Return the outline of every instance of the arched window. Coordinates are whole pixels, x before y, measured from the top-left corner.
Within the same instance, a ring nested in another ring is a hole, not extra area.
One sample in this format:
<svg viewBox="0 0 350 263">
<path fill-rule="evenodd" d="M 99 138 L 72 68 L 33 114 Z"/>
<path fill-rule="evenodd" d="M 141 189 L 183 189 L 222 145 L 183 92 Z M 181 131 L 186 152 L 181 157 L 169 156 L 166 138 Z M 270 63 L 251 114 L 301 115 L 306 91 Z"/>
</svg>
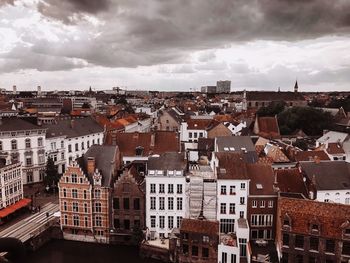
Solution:
<svg viewBox="0 0 350 263">
<path fill-rule="evenodd" d="M 11 149 L 13 150 L 17 150 L 17 140 L 13 139 L 15 140 L 11 140 Z"/>
<path fill-rule="evenodd" d="M 25 139 L 25 148 L 28 148 L 26 149 L 31 148 L 31 142 L 30 138 L 26 138 L 28 139 Z"/>
<path fill-rule="evenodd" d="M 77 174 L 73 174 L 71 175 L 72 179 L 72 183 L 77 183 L 78 182 L 77 178 Z"/>
</svg>

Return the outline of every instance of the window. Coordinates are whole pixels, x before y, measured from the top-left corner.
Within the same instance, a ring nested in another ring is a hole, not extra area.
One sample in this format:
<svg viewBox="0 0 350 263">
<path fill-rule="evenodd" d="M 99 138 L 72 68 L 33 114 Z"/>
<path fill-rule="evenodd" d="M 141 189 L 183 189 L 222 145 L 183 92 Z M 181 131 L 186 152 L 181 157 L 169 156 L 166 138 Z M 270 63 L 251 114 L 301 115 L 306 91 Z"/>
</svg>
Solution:
<svg viewBox="0 0 350 263">
<path fill-rule="evenodd" d="M 159 197 L 159 210 L 164 210 L 165 208 L 165 197 Z"/>
<path fill-rule="evenodd" d="M 125 210 L 129 210 L 129 198 L 123 198 L 123 207 Z"/>
<path fill-rule="evenodd" d="M 66 211 L 67 211 L 67 202 L 64 202 L 63 205 L 63 210 Z"/>
<path fill-rule="evenodd" d="M 128 219 L 124 219 L 124 229 L 129 230 L 130 228 L 130 220 Z"/>
<path fill-rule="evenodd" d="M 289 234 L 283 234 L 283 246 L 289 246 Z"/>
<path fill-rule="evenodd" d="M 44 154 L 38 154 L 38 163 L 41 164 L 45 163 L 45 159 Z"/>
<path fill-rule="evenodd" d="M 265 206 L 265 201 L 263 199 L 260 203 L 260 208 L 264 208 Z"/>
<path fill-rule="evenodd" d="M 156 185 L 154 184 L 150 184 L 150 193 L 156 193 Z"/>
<path fill-rule="evenodd" d="M 79 212 L 78 205 L 78 203 L 77 202 L 73 202 L 72 206 L 73 208 L 73 212 Z"/>
<path fill-rule="evenodd" d="M 67 196 L 67 192 L 65 188 L 63 190 L 63 197 L 66 197 Z"/>
<path fill-rule="evenodd" d="M 236 255 L 235 254 L 231 254 L 231 262 L 229 263 L 236 263 Z"/>
<path fill-rule="evenodd" d="M 174 221 L 173 223 L 174 220 L 174 217 L 172 216 L 168 216 L 168 227 L 169 229 L 173 229 L 174 225 Z"/>
<path fill-rule="evenodd" d="M 74 226 L 79 226 L 79 216 L 75 215 L 73 217 L 73 222 Z"/>
<path fill-rule="evenodd" d="M 303 249 L 304 247 L 304 237 L 300 235 L 296 235 L 295 238 L 295 246 L 296 248 L 300 248 Z"/>
<path fill-rule="evenodd" d="M 75 151 L 79 151 L 79 146 L 77 142 L 75 145 Z"/>
<path fill-rule="evenodd" d="M 173 184 L 168 184 L 168 193 L 173 193 Z"/>
<path fill-rule="evenodd" d="M 43 145 L 43 139 L 44 138 L 40 137 L 38 139 L 38 147 L 42 147 Z"/>
<path fill-rule="evenodd" d="M 11 143 L 11 150 L 17 150 L 17 141 L 16 140 L 12 140 Z"/>
<path fill-rule="evenodd" d="M 71 153 L 72 151 L 72 147 L 69 143 L 68 148 L 68 152 Z"/>
<path fill-rule="evenodd" d="M 87 213 L 88 213 L 88 207 L 87 203 L 84 203 L 84 212 Z"/>
<path fill-rule="evenodd" d="M 133 203 L 134 210 L 140 210 L 140 198 L 135 198 L 134 201 L 134 205 Z"/>
<path fill-rule="evenodd" d="M 227 233 L 225 234 L 229 233 L 234 232 L 234 228 L 235 220 L 233 219 L 220 219 L 220 233 Z"/>
<path fill-rule="evenodd" d="M 221 195 L 226 195 L 226 187 L 227 186 L 223 185 L 221 187 Z"/>
<path fill-rule="evenodd" d="M 101 191 L 99 189 L 95 189 L 94 193 L 94 197 L 97 199 L 99 199 L 101 196 Z"/>
<path fill-rule="evenodd" d="M 102 212 L 102 207 L 101 203 L 95 203 L 95 212 L 100 213 Z"/>
<path fill-rule="evenodd" d="M 342 253 L 344 255 L 350 255 L 350 242 L 345 241 L 343 242 Z"/>
<path fill-rule="evenodd" d="M 168 197 L 168 210 L 173 210 L 174 208 L 174 198 L 172 197 Z"/>
<path fill-rule="evenodd" d="M 68 215 L 64 215 L 64 224 L 67 225 L 68 225 Z"/>
<path fill-rule="evenodd" d="M 269 208 L 273 208 L 273 201 L 271 200 L 269 201 L 268 202 L 268 206 Z"/>
<path fill-rule="evenodd" d="M 244 211 L 240 211 L 240 218 L 244 218 Z"/>
<path fill-rule="evenodd" d="M 226 214 L 226 203 L 221 203 L 220 206 L 220 214 Z"/>
<path fill-rule="evenodd" d="M 78 182 L 77 178 L 77 174 L 72 174 L 71 177 L 71 182 L 73 183 L 77 183 Z"/>
<path fill-rule="evenodd" d="M 151 210 L 155 210 L 156 208 L 156 197 L 150 197 L 150 208 Z"/>
<path fill-rule="evenodd" d="M 226 252 L 222 252 L 221 261 L 221 263 L 228 263 L 227 260 L 227 253 Z"/>
<path fill-rule="evenodd" d="M 310 250 L 313 250 L 318 251 L 319 249 L 319 239 L 316 237 L 310 237 Z"/>
<path fill-rule="evenodd" d="M 182 197 L 177 197 L 177 210 L 182 210 Z"/>
<path fill-rule="evenodd" d="M 204 235 L 203 238 L 203 243 L 209 243 L 209 236 Z"/>
<path fill-rule="evenodd" d="M 165 193 L 165 185 L 163 184 L 159 184 L 159 193 Z"/>
<path fill-rule="evenodd" d="M 120 205 L 119 207 L 119 198 L 113 198 L 113 209 L 119 209 Z"/>
<path fill-rule="evenodd" d="M 85 149 L 84 144 L 84 142 L 82 142 L 81 145 L 81 149 L 84 150 Z"/>
<path fill-rule="evenodd" d="M 256 208 L 257 206 L 257 202 L 258 201 L 254 200 L 252 202 L 252 208 Z"/>
<path fill-rule="evenodd" d="M 85 190 L 84 189 L 83 194 L 84 199 L 87 199 L 87 190 Z"/>
<path fill-rule="evenodd" d="M 240 197 L 240 203 L 242 206 L 245 202 L 245 198 L 244 197 Z"/>
<path fill-rule="evenodd" d="M 85 227 L 88 227 L 88 217 L 84 217 L 84 221 Z"/>
<path fill-rule="evenodd" d="M 156 216 L 150 216 L 151 228 L 155 228 L 156 226 Z"/>
<path fill-rule="evenodd" d="M 198 246 L 196 246 L 192 245 L 192 256 L 198 256 Z"/>
<path fill-rule="evenodd" d="M 230 195 L 235 195 L 236 189 L 235 191 L 235 186 L 230 186 Z"/>
<path fill-rule="evenodd" d="M 95 219 L 95 226 L 100 227 L 102 226 L 102 217 L 100 216 L 96 216 Z"/>
<path fill-rule="evenodd" d="M 241 190 L 244 190 L 245 188 L 245 183 L 241 183 Z"/>
<path fill-rule="evenodd" d="M 188 255 L 189 250 L 189 246 L 187 244 L 183 244 L 182 249 L 184 255 Z"/>
<path fill-rule="evenodd" d="M 159 216 L 159 227 L 163 229 L 165 226 L 165 216 Z"/>
<path fill-rule="evenodd" d="M 182 184 L 177 184 L 177 194 L 182 194 Z"/>
<path fill-rule="evenodd" d="M 25 139 L 25 148 L 27 149 L 31 148 L 31 142 L 30 138 L 26 138 L 28 139 Z"/>
<path fill-rule="evenodd" d="M 32 157 L 30 156 L 26 156 L 25 158 L 26 162 L 26 166 L 31 166 L 32 164 Z"/>
<path fill-rule="evenodd" d="M 229 212 L 231 214 L 235 214 L 235 203 L 230 203 Z"/>
<path fill-rule="evenodd" d="M 64 148 L 64 141 L 61 141 L 61 148 Z"/>
<path fill-rule="evenodd" d="M 78 193 L 77 189 L 72 189 L 72 198 L 78 198 Z"/>
<path fill-rule="evenodd" d="M 334 253 L 335 251 L 335 241 L 333 240 L 326 240 L 326 244 L 325 251 L 327 252 Z"/>
<path fill-rule="evenodd" d="M 177 216 L 177 228 L 180 228 L 182 220 L 182 217 L 181 216 Z"/>
<path fill-rule="evenodd" d="M 209 249 L 205 247 L 202 247 L 202 257 L 204 258 L 208 258 L 209 256 Z"/>
</svg>

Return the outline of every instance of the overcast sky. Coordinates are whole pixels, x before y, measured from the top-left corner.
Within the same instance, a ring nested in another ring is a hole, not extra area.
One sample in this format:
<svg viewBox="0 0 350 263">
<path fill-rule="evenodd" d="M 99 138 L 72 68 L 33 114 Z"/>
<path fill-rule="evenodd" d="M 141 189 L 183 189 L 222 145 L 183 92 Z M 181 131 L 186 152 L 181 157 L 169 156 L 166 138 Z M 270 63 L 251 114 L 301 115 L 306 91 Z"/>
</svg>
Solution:
<svg viewBox="0 0 350 263">
<path fill-rule="evenodd" d="M 15 84 L 19 90 L 35 89 L 40 84 L 44 90 L 77 89 L 109 89 L 114 86 L 126 87 L 130 89 L 163 90 L 197 90 L 204 85 L 215 85 L 216 81 L 227 79 L 232 81 L 232 90 L 278 90 L 292 90 L 296 78 L 302 91 L 350 90 L 350 0 L 145 0 L 0 0 L 0 87 L 10 89 Z"/>
</svg>

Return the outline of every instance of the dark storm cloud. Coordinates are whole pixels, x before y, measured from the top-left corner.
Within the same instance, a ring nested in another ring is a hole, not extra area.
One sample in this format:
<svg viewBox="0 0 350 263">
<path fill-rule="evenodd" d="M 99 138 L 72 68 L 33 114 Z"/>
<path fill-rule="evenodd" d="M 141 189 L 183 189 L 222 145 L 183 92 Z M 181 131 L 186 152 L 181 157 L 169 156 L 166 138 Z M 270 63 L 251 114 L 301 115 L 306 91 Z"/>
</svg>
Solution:
<svg viewBox="0 0 350 263">
<path fill-rule="evenodd" d="M 139 1 L 135 0 L 41 0 L 37 7 L 39 12 L 50 19 L 58 20 L 68 24 L 75 24 L 81 36 L 78 40 L 72 37 L 64 36 L 68 41 L 51 43 L 43 40 L 40 36 L 32 36 L 29 44 L 33 47 L 28 51 L 46 57 L 50 56 L 85 60 L 89 64 L 110 67 L 133 67 L 172 63 L 187 63 L 186 59 L 195 51 L 210 49 L 221 48 L 236 42 L 259 40 L 283 40 L 292 41 L 315 38 L 330 35 L 344 35 L 350 33 L 350 1 L 338 0 L 207 0 L 174 0 L 170 1 L 156 0 Z M 94 16 L 102 23 L 97 26 L 92 26 L 82 23 L 85 15 Z M 93 36 L 89 35 L 94 29 L 97 34 Z M 10 54 L 16 52 L 15 48 Z M 33 68 L 37 67 L 34 62 Z"/>
<path fill-rule="evenodd" d="M 13 3 L 17 0 L 0 0 L 0 7 L 8 4 L 13 5 L 15 4 Z"/>
<path fill-rule="evenodd" d="M 95 14 L 108 9 L 110 4 L 110 0 L 58 0 L 60 1 L 54 0 L 41 0 L 38 4 L 38 11 L 44 15 L 56 19 L 60 20 L 68 24 L 74 23 L 81 18 L 81 13 Z M 72 16 L 76 14 L 76 18 Z"/>
</svg>

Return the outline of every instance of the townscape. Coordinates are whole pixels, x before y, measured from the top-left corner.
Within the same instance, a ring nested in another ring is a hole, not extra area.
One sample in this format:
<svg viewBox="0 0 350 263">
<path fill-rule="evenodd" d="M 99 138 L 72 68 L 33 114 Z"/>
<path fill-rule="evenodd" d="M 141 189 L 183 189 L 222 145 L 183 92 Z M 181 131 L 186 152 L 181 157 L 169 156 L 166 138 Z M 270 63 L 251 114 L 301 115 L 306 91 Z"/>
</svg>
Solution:
<svg viewBox="0 0 350 263">
<path fill-rule="evenodd" d="M 302 83 L 291 83 L 290 91 L 256 91 L 236 90 L 228 79 L 211 86 L 201 87 L 200 91 L 175 92 L 127 90 L 118 87 L 96 91 L 91 87 L 83 91 L 46 91 L 38 85 L 36 91 L 23 91 L 15 86 L 10 90 L 2 89 L 0 96 L 0 204 L 1 236 L 18 238 L 28 250 L 35 250 L 51 239 L 60 239 L 101 244 L 135 246 L 135 252 L 144 258 L 151 258 L 166 262 L 187 263 L 191 262 L 226 263 L 253 262 L 350 262 L 350 92 L 302 92 Z"/>
</svg>

